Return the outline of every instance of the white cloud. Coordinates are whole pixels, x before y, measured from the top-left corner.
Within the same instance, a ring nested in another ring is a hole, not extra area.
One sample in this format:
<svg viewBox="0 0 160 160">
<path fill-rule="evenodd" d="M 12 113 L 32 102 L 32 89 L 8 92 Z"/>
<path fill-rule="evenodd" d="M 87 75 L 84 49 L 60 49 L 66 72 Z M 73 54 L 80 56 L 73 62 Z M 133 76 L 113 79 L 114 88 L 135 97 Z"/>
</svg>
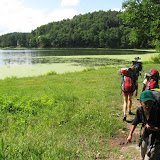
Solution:
<svg viewBox="0 0 160 160">
<path fill-rule="evenodd" d="M 110 10 L 114 11 L 120 11 L 122 9 L 118 8 L 114 8 Z"/>
<path fill-rule="evenodd" d="M 48 14 L 46 18 L 47 18 L 47 22 L 53 22 L 53 20 L 54 18 L 54 21 L 58 21 L 69 18 L 69 19 L 73 18 L 73 16 L 78 14 L 77 10 L 71 9 L 64 9 L 62 10 L 56 10 L 49 14 Z"/>
<path fill-rule="evenodd" d="M 80 0 L 62 0 L 61 5 L 62 7 L 69 6 L 77 6 L 79 4 Z"/>
<path fill-rule="evenodd" d="M 78 13 L 76 12 L 78 11 L 71 9 L 56 10 L 48 14 L 47 14 L 45 9 L 41 10 L 29 8 L 27 8 L 23 6 L 23 2 L 19 0 L 0 0 L 0 35 L 13 32 L 30 32 L 40 26 L 54 21 L 59 21 L 63 19 L 71 18 Z"/>
</svg>

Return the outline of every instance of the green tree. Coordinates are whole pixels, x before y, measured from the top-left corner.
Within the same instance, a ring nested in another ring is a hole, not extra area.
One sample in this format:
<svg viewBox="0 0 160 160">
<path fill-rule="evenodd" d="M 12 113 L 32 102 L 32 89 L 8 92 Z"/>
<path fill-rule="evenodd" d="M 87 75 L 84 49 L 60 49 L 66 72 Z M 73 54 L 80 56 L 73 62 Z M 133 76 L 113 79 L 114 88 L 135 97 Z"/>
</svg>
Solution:
<svg viewBox="0 0 160 160">
<path fill-rule="evenodd" d="M 121 44 L 120 48 L 128 48 L 129 44 L 131 48 L 133 46 L 130 44 L 129 35 L 131 31 L 131 28 L 127 26 L 122 25 L 121 27 L 120 25 L 120 31 L 121 37 L 120 35 L 121 39 L 121 43 L 119 44 Z"/>
<path fill-rule="evenodd" d="M 123 19 L 124 24 L 125 24 L 131 27 L 131 33 L 129 37 L 129 38 L 131 42 L 134 46 L 145 47 L 145 48 L 150 47 L 154 47 L 155 41 L 160 38 L 159 27 L 160 29 L 160 11 L 159 13 L 160 7 L 160 1 L 156 0 L 126 0 L 122 5 L 123 9 L 125 9 L 123 13 L 119 16 Z"/>
<path fill-rule="evenodd" d="M 38 45 L 36 37 L 33 37 L 29 39 L 29 47 L 34 48 L 38 47 Z"/>
<path fill-rule="evenodd" d="M 49 35 L 47 34 L 48 35 L 43 35 L 39 36 L 39 39 L 38 37 L 40 47 L 46 48 L 44 47 L 50 47 L 51 46 L 50 41 Z"/>
<path fill-rule="evenodd" d="M 117 27 L 113 27 L 109 29 L 108 29 L 106 33 L 106 35 L 107 47 L 114 48 L 120 48 L 121 39 L 120 36 L 120 29 Z"/>
<path fill-rule="evenodd" d="M 99 34 L 99 47 L 102 48 L 105 46 L 106 46 L 105 36 L 105 32 L 103 31 L 102 30 Z M 107 47 L 108 47 L 108 46 L 107 45 Z"/>
</svg>

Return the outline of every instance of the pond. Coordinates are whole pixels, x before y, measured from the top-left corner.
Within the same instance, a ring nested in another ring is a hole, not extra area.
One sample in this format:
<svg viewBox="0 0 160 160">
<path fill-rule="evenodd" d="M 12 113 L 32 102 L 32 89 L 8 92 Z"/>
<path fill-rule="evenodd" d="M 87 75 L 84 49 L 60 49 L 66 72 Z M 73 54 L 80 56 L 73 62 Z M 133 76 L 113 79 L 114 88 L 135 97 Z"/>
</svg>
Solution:
<svg viewBox="0 0 160 160">
<path fill-rule="evenodd" d="M 145 51 L 141 51 L 127 50 L 121 50 L 99 49 L 49 49 L 47 50 L 0 50 L 0 68 L 1 70 L 0 79 L 2 79 L 6 77 L 14 77 L 12 76 L 20 77 L 24 77 L 42 75 L 48 73 L 46 72 L 54 71 L 58 73 L 63 73 L 67 72 L 80 71 L 86 68 L 93 67 L 100 67 L 110 65 L 128 64 L 131 63 L 130 59 L 126 60 L 126 56 L 130 55 L 134 56 L 138 55 L 145 54 Z"/>
</svg>

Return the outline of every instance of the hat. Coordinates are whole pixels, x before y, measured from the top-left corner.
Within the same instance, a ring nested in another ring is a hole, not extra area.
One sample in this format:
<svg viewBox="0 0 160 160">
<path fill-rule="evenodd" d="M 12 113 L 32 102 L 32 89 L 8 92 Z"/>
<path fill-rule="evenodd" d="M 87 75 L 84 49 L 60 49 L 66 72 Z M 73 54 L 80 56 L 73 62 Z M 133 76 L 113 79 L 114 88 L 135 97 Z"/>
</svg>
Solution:
<svg viewBox="0 0 160 160">
<path fill-rule="evenodd" d="M 146 90 L 142 92 L 140 96 L 140 100 L 143 102 L 145 102 L 149 100 L 155 101 L 154 96 L 152 92 L 153 91 L 147 90 Z"/>
<path fill-rule="evenodd" d="M 140 57 L 136 57 L 131 61 L 134 62 L 141 62 L 142 64 L 142 61 Z"/>
</svg>

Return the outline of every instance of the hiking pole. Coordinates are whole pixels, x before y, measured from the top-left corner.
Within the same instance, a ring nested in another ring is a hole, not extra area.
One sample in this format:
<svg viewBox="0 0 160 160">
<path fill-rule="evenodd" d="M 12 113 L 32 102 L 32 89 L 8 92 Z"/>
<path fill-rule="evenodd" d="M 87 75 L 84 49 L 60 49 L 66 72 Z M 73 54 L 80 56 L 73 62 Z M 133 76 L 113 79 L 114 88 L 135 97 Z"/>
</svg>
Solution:
<svg viewBox="0 0 160 160">
<path fill-rule="evenodd" d="M 155 148 L 156 145 L 158 141 L 157 140 L 156 138 L 155 141 L 152 143 L 151 144 L 147 153 L 147 156 L 150 157 L 151 155 L 151 151 L 154 147 Z"/>
<path fill-rule="evenodd" d="M 151 152 L 152 148 L 156 147 L 155 146 L 155 142 L 154 144 L 150 145 L 148 152 L 147 151 L 147 156 L 150 157 L 151 156 Z"/>
</svg>

